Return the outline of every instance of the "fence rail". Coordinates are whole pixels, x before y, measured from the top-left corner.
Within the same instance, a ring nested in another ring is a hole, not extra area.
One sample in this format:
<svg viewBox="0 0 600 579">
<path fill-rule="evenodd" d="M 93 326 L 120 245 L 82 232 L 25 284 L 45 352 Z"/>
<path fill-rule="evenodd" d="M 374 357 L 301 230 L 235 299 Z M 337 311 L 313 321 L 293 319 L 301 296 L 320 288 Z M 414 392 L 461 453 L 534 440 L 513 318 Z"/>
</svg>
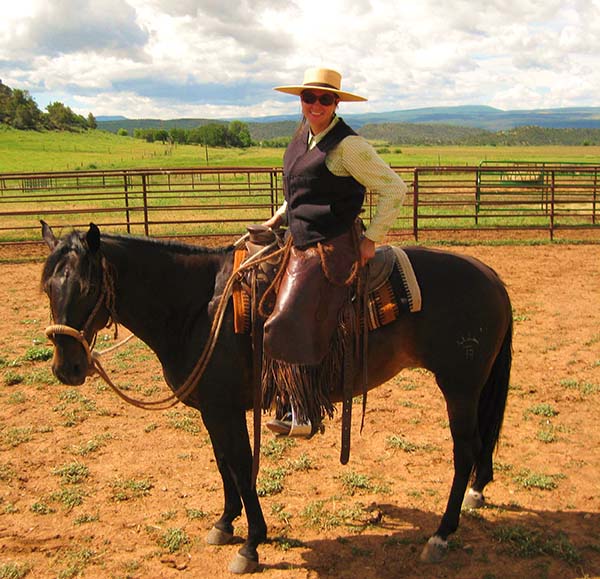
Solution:
<svg viewBox="0 0 600 579">
<path fill-rule="evenodd" d="M 38 242 L 39 238 L 39 219 L 45 219 L 54 227 L 85 227 L 91 221 L 114 232 L 150 235 L 158 237 L 202 237 L 240 234 L 248 223 L 259 222 L 268 218 L 283 200 L 282 168 L 217 167 L 158 170 L 128 170 L 6 174 L 0 174 L 0 244 Z M 547 235 L 552 239 L 561 231 L 568 231 L 569 238 L 600 238 L 599 165 L 552 163 L 488 163 L 475 166 L 393 167 L 409 186 L 407 198 L 391 234 L 419 239 L 434 235 L 440 238 L 469 234 L 513 235 L 517 232 Z M 368 191 L 364 216 L 367 221 L 372 217 L 376 196 Z"/>
</svg>

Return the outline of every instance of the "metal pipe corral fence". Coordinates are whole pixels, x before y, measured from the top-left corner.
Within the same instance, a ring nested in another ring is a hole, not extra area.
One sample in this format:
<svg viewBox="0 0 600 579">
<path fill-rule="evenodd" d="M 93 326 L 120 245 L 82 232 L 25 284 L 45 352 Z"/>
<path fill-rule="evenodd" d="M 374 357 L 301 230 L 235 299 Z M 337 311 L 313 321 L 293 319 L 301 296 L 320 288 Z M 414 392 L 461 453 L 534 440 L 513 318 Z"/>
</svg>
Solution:
<svg viewBox="0 0 600 579">
<path fill-rule="evenodd" d="M 196 167 L 186 168 L 0 174 L 0 244 L 36 243 L 40 241 L 39 222 L 42 218 L 56 228 L 86 228 L 91 221 L 112 232 L 163 237 L 205 238 L 215 236 L 234 236 L 243 233 L 246 225 L 266 220 L 283 201 L 282 169 L 278 167 Z M 407 182 L 408 192 L 402 211 L 391 233 L 391 237 L 421 240 L 465 239 L 546 237 L 553 241 L 559 234 L 570 239 L 600 240 L 600 206 L 598 202 L 598 176 L 600 165 L 568 163 L 526 163 L 509 161 L 468 166 L 450 166 L 392 167 Z M 368 192 L 363 217 L 367 222 L 372 216 L 377 200 L 375 192 Z"/>
</svg>

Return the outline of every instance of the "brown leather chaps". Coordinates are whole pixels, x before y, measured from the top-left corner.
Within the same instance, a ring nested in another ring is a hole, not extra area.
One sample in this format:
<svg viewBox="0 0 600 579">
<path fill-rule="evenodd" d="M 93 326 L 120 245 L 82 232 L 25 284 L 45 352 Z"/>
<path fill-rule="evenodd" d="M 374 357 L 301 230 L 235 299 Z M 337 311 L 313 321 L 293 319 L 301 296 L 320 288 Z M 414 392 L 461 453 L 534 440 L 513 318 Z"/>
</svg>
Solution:
<svg viewBox="0 0 600 579">
<path fill-rule="evenodd" d="M 269 358 L 293 364 L 316 365 L 322 361 L 328 352 L 333 335 L 338 326 L 338 319 L 341 308 L 348 302 L 359 265 L 357 231 L 351 230 L 339 236 L 303 250 L 292 247 L 284 276 L 278 291 L 274 309 L 264 324 L 264 352 Z"/>
</svg>

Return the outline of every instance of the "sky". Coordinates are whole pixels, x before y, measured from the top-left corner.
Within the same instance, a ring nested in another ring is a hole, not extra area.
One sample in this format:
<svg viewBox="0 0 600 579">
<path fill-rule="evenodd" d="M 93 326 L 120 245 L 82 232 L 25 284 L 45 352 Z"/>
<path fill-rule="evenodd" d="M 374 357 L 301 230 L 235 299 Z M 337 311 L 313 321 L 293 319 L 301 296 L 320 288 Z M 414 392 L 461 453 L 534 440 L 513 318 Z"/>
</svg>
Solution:
<svg viewBox="0 0 600 579">
<path fill-rule="evenodd" d="M 368 97 L 367 103 L 342 103 L 339 111 L 350 113 L 382 112 L 433 106 L 486 105 L 506 110 L 600 105 L 600 0 L 317 0 L 32 0 L 0 0 L 0 80 L 12 88 L 27 89 L 41 109 L 58 100 L 84 116 L 121 115 L 130 118 L 241 118 L 300 113 L 299 98 L 272 91 L 273 86 L 302 83 L 304 69 L 315 65 L 340 70 L 343 89 Z"/>
</svg>

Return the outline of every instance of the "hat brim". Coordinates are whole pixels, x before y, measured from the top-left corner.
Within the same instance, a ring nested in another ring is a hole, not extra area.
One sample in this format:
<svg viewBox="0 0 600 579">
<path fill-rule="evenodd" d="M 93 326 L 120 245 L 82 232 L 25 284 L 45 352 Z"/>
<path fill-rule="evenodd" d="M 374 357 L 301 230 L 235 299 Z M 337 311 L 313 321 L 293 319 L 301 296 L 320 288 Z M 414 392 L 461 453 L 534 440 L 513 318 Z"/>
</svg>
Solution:
<svg viewBox="0 0 600 579">
<path fill-rule="evenodd" d="M 308 84 L 304 85 L 294 85 L 274 87 L 274 90 L 288 94 L 299 96 L 304 91 L 313 89 L 332 93 L 337 95 L 340 101 L 352 102 L 367 101 L 367 98 L 348 92 L 335 89 L 318 85 L 313 85 Z"/>
</svg>

